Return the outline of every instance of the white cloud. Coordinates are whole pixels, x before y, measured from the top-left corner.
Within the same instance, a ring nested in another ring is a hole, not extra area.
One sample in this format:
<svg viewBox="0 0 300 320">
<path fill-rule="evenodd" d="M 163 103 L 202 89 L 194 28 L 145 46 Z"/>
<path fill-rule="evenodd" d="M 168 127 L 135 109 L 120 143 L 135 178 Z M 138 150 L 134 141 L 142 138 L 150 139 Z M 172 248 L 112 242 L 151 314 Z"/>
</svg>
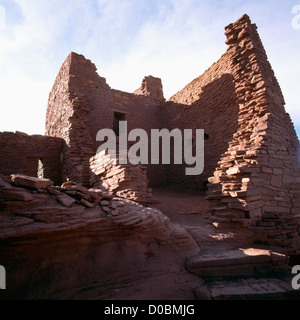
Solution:
<svg viewBox="0 0 300 320">
<path fill-rule="evenodd" d="M 141 28 L 138 34 L 132 43 L 131 49 L 122 60 L 113 65 L 104 67 L 109 84 L 114 87 L 121 88 L 128 91 L 132 91 L 140 85 L 143 77 L 150 74 L 162 78 L 164 87 L 165 96 L 169 97 L 174 94 L 189 82 L 199 75 L 215 61 L 219 58 L 222 53 L 226 51 L 224 29 L 217 26 L 211 27 L 209 33 L 207 23 L 207 6 L 195 6 L 195 10 L 191 11 L 191 2 L 195 4 L 195 1 L 178 1 L 172 0 L 173 6 L 172 8 L 161 5 L 160 9 L 156 16 L 152 19 L 147 21 Z M 208 42 L 212 38 L 216 40 Z M 113 78 L 116 74 L 118 78 Z"/>
<path fill-rule="evenodd" d="M 63 40 L 73 9 L 72 4 L 76 6 L 76 1 L 64 1 L 68 6 L 63 8 L 61 1 L 55 0 L 50 1 L 20 0 L 14 0 L 23 17 L 17 21 L 8 21 L 9 25 L 5 32 L 0 33 L 0 59 L 1 63 L 0 76 L 1 93 L 0 100 L 0 131 L 24 131 L 31 134 L 38 133 L 44 134 L 44 126 L 48 95 L 60 66 L 69 52 L 69 43 L 64 44 Z M 57 56 L 61 61 L 57 63 Z M 85 7 L 82 1 L 80 6 Z"/>
</svg>

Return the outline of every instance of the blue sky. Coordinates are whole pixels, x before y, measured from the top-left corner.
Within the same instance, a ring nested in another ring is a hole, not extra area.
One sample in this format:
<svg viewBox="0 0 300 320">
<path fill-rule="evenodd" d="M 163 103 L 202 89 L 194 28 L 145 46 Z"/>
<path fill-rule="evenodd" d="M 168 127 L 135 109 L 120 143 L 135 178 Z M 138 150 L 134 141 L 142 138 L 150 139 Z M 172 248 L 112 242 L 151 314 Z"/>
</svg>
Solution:
<svg viewBox="0 0 300 320">
<path fill-rule="evenodd" d="M 149 75 L 161 77 L 166 98 L 170 97 L 203 72 L 226 51 L 224 27 L 246 13 L 250 16 L 251 20 L 258 25 L 260 35 L 286 100 L 286 110 L 290 114 L 300 137 L 299 79 L 300 71 L 300 20 L 292 10 L 296 5 L 300 5 L 300 0 L 266 0 L 220 0 L 48 0 L 0 0 L 0 131 L 22 131 L 31 134 L 43 134 L 48 96 L 61 65 L 71 51 L 83 54 L 95 63 L 101 76 L 105 77 L 112 88 L 132 92 L 139 87 L 144 76 Z"/>
</svg>

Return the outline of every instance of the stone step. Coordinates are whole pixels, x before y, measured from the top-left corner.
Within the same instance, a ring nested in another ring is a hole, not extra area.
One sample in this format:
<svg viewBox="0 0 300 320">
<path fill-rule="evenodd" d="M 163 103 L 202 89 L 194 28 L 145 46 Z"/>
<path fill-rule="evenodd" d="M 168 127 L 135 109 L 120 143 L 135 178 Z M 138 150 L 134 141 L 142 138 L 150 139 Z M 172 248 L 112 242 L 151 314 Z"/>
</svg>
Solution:
<svg viewBox="0 0 300 320">
<path fill-rule="evenodd" d="M 195 295 L 198 300 L 300 300 L 300 291 L 293 290 L 291 283 L 275 278 L 263 278 L 259 279 L 251 278 L 246 279 L 241 279 L 217 281 L 205 284 L 201 287 L 195 290 Z"/>
<path fill-rule="evenodd" d="M 241 248 L 241 249 L 224 252 L 200 255 L 187 260 L 186 265 L 188 271 L 204 278 L 229 277 L 238 276 L 250 276 L 258 274 L 266 274 L 285 271 L 288 270 L 288 256 L 280 253 L 269 250 L 265 250 L 253 248 Z"/>
</svg>

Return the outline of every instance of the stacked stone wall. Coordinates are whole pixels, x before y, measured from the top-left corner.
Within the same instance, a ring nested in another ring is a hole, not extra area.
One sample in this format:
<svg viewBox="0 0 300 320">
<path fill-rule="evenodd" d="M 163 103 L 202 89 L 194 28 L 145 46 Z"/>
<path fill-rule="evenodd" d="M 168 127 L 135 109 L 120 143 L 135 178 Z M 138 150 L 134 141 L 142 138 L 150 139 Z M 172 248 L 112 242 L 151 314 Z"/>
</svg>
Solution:
<svg viewBox="0 0 300 320">
<path fill-rule="evenodd" d="M 71 53 L 61 68 L 49 97 L 46 125 L 46 134 L 63 138 L 66 142 L 64 150 L 64 163 L 63 176 L 83 185 L 88 185 L 89 177 L 89 158 L 95 155 L 100 144 L 96 139 L 98 131 L 102 129 L 113 129 L 115 112 L 124 114 L 125 119 L 128 123 L 128 131 L 138 128 L 143 128 L 150 136 L 150 129 L 162 129 L 160 110 L 161 105 L 164 101 L 160 79 L 149 77 L 145 78 L 142 85 L 153 90 L 153 94 L 141 89 L 136 94 L 132 94 L 112 89 L 107 85 L 106 80 L 98 75 L 95 65 L 81 55 Z M 165 183 L 164 166 L 160 165 L 147 165 L 150 185 L 160 185 Z"/>
<path fill-rule="evenodd" d="M 12 132 L 0 132 L 0 173 L 8 176 L 12 174 L 29 174 L 53 180 L 56 184 L 61 182 L 61 154 L 63 145 L 63 141 L 62 139 L 38 135 L 29 135 L 19 132 L 14 133 Z"/>
<path fill-rule="evenodd" d="M 229 148 L 222 156 L 209 186 L 209 197 L 211 201 L 213 214 L 212 219 L 217 226 L 228 223 L 249 226 L 257 234 L 257 241 L 273 244 L 294 245 L 297 238 L 297 225 L 293 215 L 293 208 L 297 201 L 292 191 L 299 182 L 299 141 L 296 135 L 293 124 L 284 107 L 285 103 L 280 88 L 276 79 L 257 31 L 256 25 L 251 23 L 249 17 L 245 15 L 235 23 L 226 27 L 226 32 L 228 48 L 227 53 L 232 56 L 231 66 L 232 74 L 235 82 L 237 101 L 240 107 L 238 119 L 239 127 L 229 144 Z"/>
<path fill-rule="evenodd" d="M 182 130 L 187 129 L 193 129 L 195 134 L 196 129 L 205 129 L 205 141 L 204 172 L 198 176 L 186 176 L 185 171 L 186 164 L 178 165 L 171 165 L 167 167 L 167 179 L 169 184 L 174 184 L 188 189 L 201 190 L 205 190 L 209 178 L 213 173 L 221 156 L 228 149 L 228 143 L 232 138 L 238 127 L 237 121 L 239 109 L 236 99 L 234 80 L 228 69 L 230 62 L 230 56 L 224 55 L 220 60 L 207 70 L 204 74 L 193 81 L 182 90 L 175 95 L 164 105 L 163 112 L 165 122 L 170 130 L 177 128 Z M 194 140 L 194 148 L 199 141 Z"/>
<path fill-rule="evenodd" d="M 153 203 L 152 194 L 152 189 L 148 188 L 149 181 L 147 175 L 147 168 L 139 164 L 134 165 L 129 163 L 127 164 L 119 164 L 119 154 L 115 156 L 111 155 L 105 150 L 90 159 L 90 168 L 91 172 L 90 177 L 90 185 L 95 188 L 100 188 L 108 192 L 112 192 L 119 197 L 124 198 L 147 205 Z"/>
</svg>

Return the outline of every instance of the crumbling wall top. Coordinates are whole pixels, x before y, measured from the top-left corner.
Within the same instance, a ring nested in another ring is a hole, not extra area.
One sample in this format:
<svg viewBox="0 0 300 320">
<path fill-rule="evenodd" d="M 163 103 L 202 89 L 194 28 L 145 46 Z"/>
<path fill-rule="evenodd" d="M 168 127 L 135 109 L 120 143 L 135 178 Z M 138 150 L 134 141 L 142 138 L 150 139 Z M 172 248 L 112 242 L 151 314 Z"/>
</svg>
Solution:
<svg viewBox="0 0 300 320">
<path fill-rule="evenodd" d="M 140 88 L 133 92 L 137 95 L 142 95 L 159 100 L 163 102 L 165 101 L 161 79 L 151 76 L 146 76 L 143 80 Z"/>
</svg>

